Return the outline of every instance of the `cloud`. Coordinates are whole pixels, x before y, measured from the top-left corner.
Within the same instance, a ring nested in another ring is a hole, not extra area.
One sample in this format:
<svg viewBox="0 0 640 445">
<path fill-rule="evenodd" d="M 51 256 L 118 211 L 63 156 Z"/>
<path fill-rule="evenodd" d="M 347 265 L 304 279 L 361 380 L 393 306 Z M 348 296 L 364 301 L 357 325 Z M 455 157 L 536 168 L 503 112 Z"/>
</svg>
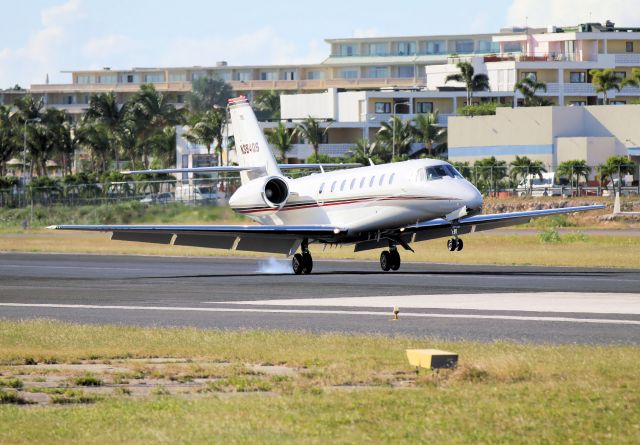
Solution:
<svg viewBox="0 0 640 445">
<path fill-rule="evenodd" d="M 68 28 L 74 23 L 84 17 L 80 0 L 69 0 L 62 4 L 43 9 L 40 13 L 42 26 L 28 38 L 25 46 L 13 50 L 8 48 L 0 48 L 0 88 L 9 86 L 22 81 L 38 83 L 43 82 L 47 72 L 52 69 L 59 60 L 61 55 L 65 50 L 68 43 Z"/>
<path fill-rule="evenodd" d="M 353 31 L 353 38 L 366 38 L 379 37 L 379 33 L 377 29 L 373 28 L 363 29 L 358 28 Z"/>
<path fill-rule="evenodd" d="M 219 61 L 228 61 L 230 65 L 288 64 L 305 63 L 320 63 L 326 56 L 326 48 L 320 49 L 321 44 L 317 41 L 310 41 L 302 50 L 298 44 L 286 39 L 281 38 L 271 27 L 263 27 L 251 32 L 235 36 L 229 39 L 178 39 L 168 47 L 163 58 L 163 64 L 170 66 L 210 66 Z"/>
<path fill-rule="evenodd" d="M 640 11 L 637 0 L 608 0 L 604 2 L 600 0 L 513 0 L 507 12 L 507 26 L 515 25 L 520 26 L 527 24 L 533 27 L 543 27 L 551 25 L 562 26 L 574 25 L 587 22 L 599 22 L 603 23 L 607 20 L 612 20 L 618 26 L 636 26 L 640 21 Z"/>
<path fill-rule="evenodd" d="M 142 49 L 143 45 L 127 36 L 116 34 L 110 34 L 91 39 L 84 44 L 82 48 L 82 52 L 85 56 L 90 58 L 98 56 L 103 57 L 111 57 L 115 55 L 121 55 L 133 51 L 137 51 Z"/>
</svg>

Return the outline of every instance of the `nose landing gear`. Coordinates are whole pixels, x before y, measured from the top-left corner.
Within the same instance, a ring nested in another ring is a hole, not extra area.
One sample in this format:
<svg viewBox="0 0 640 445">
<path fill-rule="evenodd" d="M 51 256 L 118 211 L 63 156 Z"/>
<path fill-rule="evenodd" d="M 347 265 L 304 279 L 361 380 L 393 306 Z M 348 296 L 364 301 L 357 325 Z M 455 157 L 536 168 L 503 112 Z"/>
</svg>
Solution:
<svg viewBox="0 0 640 445">
<path fill-rule="evenodd" d="M 452 238 L 447 241 L 447 246 L 449 251 L 453 252 L 454 251 L 461 251 L 463 248 L 464 244 L 462 239 L 458 238 Z"/>
</svg>

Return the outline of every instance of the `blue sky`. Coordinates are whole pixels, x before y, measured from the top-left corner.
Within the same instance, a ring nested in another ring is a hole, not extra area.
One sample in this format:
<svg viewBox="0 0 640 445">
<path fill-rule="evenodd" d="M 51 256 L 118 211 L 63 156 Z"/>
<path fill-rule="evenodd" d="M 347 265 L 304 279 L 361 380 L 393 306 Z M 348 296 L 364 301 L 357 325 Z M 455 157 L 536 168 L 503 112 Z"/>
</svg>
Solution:
<svg viewBox="0 0 640 445">
<path fill-rule="evenodd" d="M 563 25 L 612 19 L 618 24 L 640 26 L 640 11 L 635 0 L 485 0 L 458 0 L 454 1 L 412 0 L 391 1 L 327 0 L 317 2 L 248 0 L 232 1 L 174 0 L 170 2 L 139 0 L 39 0 L 6 3 L 2 8 L 6 15 L 0 28 L 0 88 L 44 82 L 47 73 L 52 83 L 69 82 L 70 76 L 59 71 L 102 67 L 125 68 L 136 66 L 175 66 L 212 65 L 223 59 L 231 64 L 318 63 L 330 52 L 324 38 L 494 32 L 503 26 L 528 24 L 532 26 Z"/>
</svg>

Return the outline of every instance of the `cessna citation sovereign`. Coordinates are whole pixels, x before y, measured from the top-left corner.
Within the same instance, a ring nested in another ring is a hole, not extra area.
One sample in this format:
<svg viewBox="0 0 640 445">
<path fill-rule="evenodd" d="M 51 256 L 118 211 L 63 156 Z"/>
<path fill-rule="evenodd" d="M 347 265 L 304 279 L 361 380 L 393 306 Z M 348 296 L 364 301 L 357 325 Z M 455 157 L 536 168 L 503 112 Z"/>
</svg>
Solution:
<svg viewBox="0 0 640 445">
<path fill-rule="evenodd" d="M 411 244 L 418 241 L 450 236 L 447 244 L 449 251 L 461 251 L 464 245 L 460 235 L 529 222 L 534 217 L 599 209 L 605 206 L 588 206 L 486 215 L 481 214 L 483 200 L 479 191 L 448 163 L 440 160 L 424 159 L 324 172 L 324 167 L 336 164 L 301 164 L 278 165 L 264 137 L 251 106 L 243 96 L 229 100 L 230 117 L 235 138 L 238 166 L 154 170 L 165 173 L 239 171 L 242 184 L 230 198 L 229 203 L 233 210 L 254 219 L 260 225 L 57 225 L 50 228 L 61 230 L 82 230 L 112 232 L 112 240 L 120 240 L 277 253 L 292 256 L 292 269 L 297 274 L 310 274 L 314 264 L 309 248 L 311 244 L 334 245 L 353 245 L 356 252 L 381 248 L 380 265 L 383 271 L 398 270 L 401 262 L 398 247 L 412 251 Z M 295 168 L 317 168 L 320 172 L 296 179 L 287 178 L 281 171 Z M 147 170 L 128 173 L 151 172 Z"/>
</svg>

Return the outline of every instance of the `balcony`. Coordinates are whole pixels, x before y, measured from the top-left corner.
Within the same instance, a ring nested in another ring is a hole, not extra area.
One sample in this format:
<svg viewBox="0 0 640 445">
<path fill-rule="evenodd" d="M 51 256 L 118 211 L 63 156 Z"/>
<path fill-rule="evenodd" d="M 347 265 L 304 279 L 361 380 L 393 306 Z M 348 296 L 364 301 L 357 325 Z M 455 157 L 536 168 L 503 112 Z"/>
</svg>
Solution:
<svg viewBox="0 0 640 445">
<path fill-rule="evenodd" d="M 321 154 L 325 154 L 331 157 L 343 157 L 354 144 L 320 144 L 319 151 Z M 305 159 L 313 154 L 313 149 L 311 145 L 307 144 L 292 144 L 292 149 L 287 153 L 287 157 L 301 159 Z M 277 150 L 272 147 L 273 152 L 278 154 Z"/>
<path fill-rule="evenodd" d="M 633 66 L 635 67 L 640 66 L 640 54 L 628 53 L 623 54 L 614 54 L 615 66 Z"/>
<path fill-rule="evenodd" d="M 499 54 L 491 54 L 483 57 L 485 63 L 490 62 L 515 61 L 518 62 L 570 62 L 593 61 L 597 61 L 596 57 L 584 57 L 584 55 L 577 53 L 525 53 L 527 54 L 519 53 L 503 53 Z"/>
<path fill-rule="evenodd" d="M 378 113 L 368 113 L 362 117 L 368 122 L 375 124 L 379 124 L 383 122 L 389 122 L 392 118 L 394 114 Z M 438 124 L 442 126 L 447 126 L 449 117 L 455 114 L 447 114 L 439 113 L 438 118 Z M 415 113 L 411 114 L 403 113 L 397 113 L 396 116 L 400 118 L 404 121 L 410 120 L 414 118 L 419 114 Z"/>
<path fill-rule="evenodd" d="M 42 84 L 32 85 L 30 89 L 32 93 L 40 94 L 51 93 L 100 93 L 113 91 L 115 92 L 134 93 L 140 90 L 142 83 L 129 83 L 99 84 L 95 83 L 93 84 Z M 158 83 L 153 83 L 154 87 L 159 91 L 164 92 L 186 92 L 191 91 L 192 86 L 191 82 L 160 82 Z"/>
</svg>

